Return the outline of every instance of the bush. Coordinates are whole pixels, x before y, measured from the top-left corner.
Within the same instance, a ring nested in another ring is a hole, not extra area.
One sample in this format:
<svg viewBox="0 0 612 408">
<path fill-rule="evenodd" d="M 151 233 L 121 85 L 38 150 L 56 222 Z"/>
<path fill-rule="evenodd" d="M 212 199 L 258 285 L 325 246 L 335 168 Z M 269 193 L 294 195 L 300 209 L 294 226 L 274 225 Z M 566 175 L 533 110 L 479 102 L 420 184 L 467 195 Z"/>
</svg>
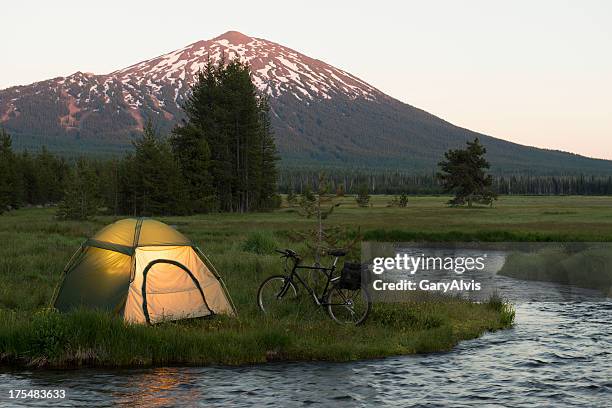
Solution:
<svg viewBox="0 0 612 408">
<path fill-rule="evenodd" d="M 359 207 L 363 207 L 364 208 L 369 206 L 370 200 L 370 196 L 368 186 L 364 184 L 359 187 L 357 195 L 355 199 Z"/>
<path fill-rule="evenodd" d="M 405 193 L 400 194 L 402 195 L 397 195 L 392 198 L 388 205 L 388 207 L 398 207 L 403 208 L 407 207 L 408 203 L 408 195 Z"/>
<path fill-rule="evenodd" d="M 515 316 L 515 311 L 513 306 L 508 302 L 503 299 L 496 292 L 488 299 L 487 304 L 490 308 L 499 313 L 500 318 L 500 322 L 505 326 L 510 326 L 514 322 Z"/>
<path fill-rule="evenodd" d="M 30 340 L 30 349 L 33 354 L 40 355 L 50 358 L 59 356 L 63 351 L 67 343 L 69 331 L 66 322 L 57 311 L 50 309 L 46 309 L 35 313 L 32 319 L 32 324 L 33 334 Z"/>
<path fill-rule="evenodd" d="M 279 244 L 274 234 L 268 231 L 257 231 L 249 234 L 247 238 L 242 245 L 242 250 L 245 251 L 255 253 L 260 255 L 272 253 L 275 249 L 279 247 Z"/>
</svg>

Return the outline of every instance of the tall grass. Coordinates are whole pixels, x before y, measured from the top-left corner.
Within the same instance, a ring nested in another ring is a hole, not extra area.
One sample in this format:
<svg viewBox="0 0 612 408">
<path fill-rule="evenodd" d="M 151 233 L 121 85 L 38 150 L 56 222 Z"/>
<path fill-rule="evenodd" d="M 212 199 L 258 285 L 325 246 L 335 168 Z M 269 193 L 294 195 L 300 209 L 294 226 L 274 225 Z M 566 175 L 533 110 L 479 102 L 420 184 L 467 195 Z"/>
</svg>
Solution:
<svg viewBox="0 0 612 408">
<path fill-rule="evenodd" d="M 107 313 L 83 310 L 62 315 L 52 310 L 44 310 L 33 314 L 14 311 L 0 311 L 0 364 L 6 364 L 41 367 L 118 366 L 143 366 L 177 364 L 186 365 L 227 364 L 232 365 L 257 363 L 280 360 L 323 360 L 344 361 L 401 354 L 448 350 L 461 340 L 475 337 L 486 331 L 502 329 L 511 324 L 494 307 L 455 300 L 447 302 L 417 303 L 408 305 L 378 304 L 368 322 L 364 327 L 346 327 L 337 325 L 316 312 L 309 317 L 275 319 L 253 316 L 205 318 L 181 322 L 170 322 L 152 326 L 127 324 L 117 317 Z"/>
<path fill-rule="evenodd" d="M 260 231 L 255 231 L 250 233 L 242 245 L 242 249 L 245 251 L 250 252 L 261 255 L 273 253 L 275 249 L 278 249 L 280 245 L 277 240 L 273 233 L 269 231 L 262 230 Z"/>
</svg>

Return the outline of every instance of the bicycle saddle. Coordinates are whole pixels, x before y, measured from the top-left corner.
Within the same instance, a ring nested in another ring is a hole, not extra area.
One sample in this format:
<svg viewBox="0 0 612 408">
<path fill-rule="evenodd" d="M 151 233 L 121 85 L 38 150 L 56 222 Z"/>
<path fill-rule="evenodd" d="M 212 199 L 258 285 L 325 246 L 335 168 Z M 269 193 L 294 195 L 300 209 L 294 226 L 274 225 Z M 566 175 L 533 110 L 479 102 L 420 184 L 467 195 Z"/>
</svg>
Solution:
<svg viewBox="0 0 612 408">
<path fill-rule="evenodd" d="M 346 256 L 347 252 L 346 250 L 342 249 L 335 249 L 328 251 L 328 255 L 338 257 Z"/>
</svg>

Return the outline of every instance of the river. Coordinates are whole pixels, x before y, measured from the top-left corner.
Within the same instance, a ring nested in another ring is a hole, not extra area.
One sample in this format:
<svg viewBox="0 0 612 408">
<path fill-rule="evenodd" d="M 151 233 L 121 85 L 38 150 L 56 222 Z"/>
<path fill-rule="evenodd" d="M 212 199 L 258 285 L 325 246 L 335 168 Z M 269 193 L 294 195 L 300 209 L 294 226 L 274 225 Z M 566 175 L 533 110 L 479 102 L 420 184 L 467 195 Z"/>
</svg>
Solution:
<svg viewBox="0 0 612 408">
<path fill-rule="evenodd" d="M 492 406 L 524 407 L 551 406 L 610 407 L 612 399 L 612 301 L 596 292 L 551 283 L 518 281 L 510 278 L 500 277 L 505 296 L 512 300 L 512 292 L 521 291 L 521 300 L 516 303 L 516 325 L 511 329 L 487 334 L 477 339 L 462 342 L 451 352 L 397 357 L 348 363 L 280 363 L 242 367 L 188 367 L 118 370 L 102 370 L 90 369 L 59 371 L 37 370 L 0 372 L 0 406 L 178 406 L 263 406 L 280 407 L 318 405 L 340 407 L 368 406 L 415 407 L 451 406 L 455 407 Z M 67 398 L 61 400 L 23 400 L 9 399 L 10 389 L 65 389 Z M 526 299 L 525 291 L 531 291 L 533 300 Z"/>
</svg>

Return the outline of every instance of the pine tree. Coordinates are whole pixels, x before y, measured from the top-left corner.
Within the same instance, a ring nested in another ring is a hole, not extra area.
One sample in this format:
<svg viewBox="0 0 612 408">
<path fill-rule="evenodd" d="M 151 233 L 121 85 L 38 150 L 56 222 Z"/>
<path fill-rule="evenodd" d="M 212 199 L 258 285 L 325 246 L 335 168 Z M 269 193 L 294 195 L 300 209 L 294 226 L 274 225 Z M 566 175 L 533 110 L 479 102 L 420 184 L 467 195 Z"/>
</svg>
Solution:
<svg viewBox="0 0 612 408">
<path fill-rule="evenodd" d="M 269 119 L 269 108 L 267 100 L 259 95 L 251 79 L 249 66 L 237 60 L 226 63 L 223 58 L 216 68 L 210 61 L 199 75 L 183 108 L 187 118 L 173 130 L 172 147 L 181 164 L 182 173 L 188 184 L 191 197 L 202 190 L 209 193 L 219 211 L 245 212 L 277 205 L 279 201 L 276 192 L 277 171 L 276 167 L 277 155 Z M 196 169 L 187 163 L 187 159 L 196 160 Z M 210 184 L 210 188 L 199 187 L 204 182 Z"/>
<path fill-rule="evenodd" d="M 213 188 L 212 178 L 210 174 L 211 161 L 211 157 L 209 145 L 207 141 L 203 136 L 203 131 L 191 123 L 183 126 L 176 128 L 171 142 L 171 149 L 178 162 L 185 188 L 185 197 L 188 201 L 187 210 L 195 213 L 214 211 L 218 208 L 218 198 Z"/>
<path fill-rule="evenodd" d="M 4 129 L 0 129 L 0 214 L 13 207 L 16 201 L 15 193 L 15 189 L 17 181 L 17 175 L 15 167 L 15 156 L 12 149 L 12 141 L 10 136 Z"/>
<path fill-rule="evenodd" d="M 120 183 L 121 177 L 120 172 L 121 164 L 123 159 L 114 159 L 116 158 L 103 162 L 98 181 L 98 188 L 102 195 L 102 199 L 108 213 L 115 215 L 119 215 L 121 213 L 120 208 L 121 199 L 120 190 L 121 186 Z"/>
<path fill-rule="evenodd" d="M 177 157 L 187 188 L 186 194 L 189 200 L 191 212 L 206 212 L 219 209 L 221 199 L 220 194 L 228 189 L 229 185 L 230 162 L 229 150 L 220 147 L 227 144 L 223 138 L 221 117 L 223 113 L 219 105 L 219 101 L 222 95 L 219 84 L 219 77 L 224 63 L 223 59 L 217 69 L 209 60 L 203 71 L 198 73 L 196 82 L 191 89 L 191 93 L 183 107 L 187 119 L 175 127 L 170 141 L 173 153 Z M 215 146 L 215 156 L 213 159 L 211 151 Z M 216 176 L 213 183 L 213 172 Z"/>
<path fill-rule="evenodd" d="M 474 202 L 484 204 L 492 205 L 493 200 L 497 200 L 497 196 L 492 189 L 492 184 L 493 180 L 491 175 L 488 175 L 484 172 L 491 167 L 485 157 L 486 150 L 477 137 L 472 141 L 467 143 L 467 149 L 452 149 L 445 153 L 445 160 L 440 162 L 439 166 L 441 170 L 437 176 L 441 180 L 444 191 L 454 194 L 454 198 L 447 202 L 451 205 L 462 205 L 467 203 L 470 208 Z"/>
<path fill-rule="evenodd" d="M 98 192 L 96 188 L 96 176 L 91 164 L 81 158 L 77 163 L 69 175 L 67 180 L 63 198 L 59 205 L 56 216 L 60 219 L 65 220 L 84 220 L 95 214 L 96 214 L 100 201 Z"/>
<path fill-rule="evenodd" d="M 316 197 L 309 185 L 307 185 L 298 200 L 299 210 L 300 215 L 305 216 L 303 217 L 310 218 L 315 213 Z"/>
<path fill-rule="evenodd" d="M 336 189 L 336 196 L 339 197 L 344 197 L 345 193 L 344 185 L 343 183 L 339 183 Z"/>
<path fill-rule="evenodd" d="M 69 172 L 69 167 L 65 160 L 57 157 L 49 152 L 45 146 L 43 146 L 40 153 L 33 157 L 34 173 L 34 177 L 36 181 L 37 190 L 35 194 L 37 198 L 38 204 L 44 204 L 56 203 L 62 199 L 65 182 Z"/>
<path fill-rule="evenodd" d="M 368 186 L 365 184 L 363 184 L 359 187 L 357 195 L 355 199 L 359 207 L 367 207 L 369 206 L 370 198 Z"/>
<path fill-rule="evenodd" d="M 295 206 L 298 198 L 293 189 L 294 188 L 290 188 L 286 197 L 288 206 L 291 207 Z"/>
<path fill-rule="evenodd" d="M 319 175 L 316 194 L 314 194 L 308 185 L 300 199 L 299 204 L 300 207 L 299 214 L 307 218 L 315 217 L 317 226 L 304 234 L 298 233 L 305 241 L 315 259 L 317 264 L 321 258 L 330 247 L 326 244 L 333 234 L 325 228 L 324 221 L 333 213 L 334 209 L 340 205 L 339 203 L 333 203 L 336 197 L 330 193 L 329 180 L 322 172 Z"/>
<path fill-rule="evenodd" d="M 277 193 L 277 187 L 278 172 L 275 164 L 280 160 L 275 143 L 270 117 L 270 109 L 268 95 L 260 96 L 259 103 L 259 110 L 261 129 L 260 127 L 261 163 L 261 181 L 259 187 L 260 203 L 259 208 L 275 208 L 280 206 L 279 197 Z"/>
<path fill-rule="evenodd" d="M 149 120 L 144 129 L 142 137 L 134 142 L 135 152 L 126 158 L 121 170 L 122 176 L 120 181 L 123 198 L 122 203 L 122 208 L 125 212 L 148 216 L 152 215 L 181 214 L 186 212 L 185 205 L 186 201 L 184 197 L 185 189 L 180 172 L 180 168 L 172 153 L 171 148 L 167 140 L 160 138 Z"/>
</svg>

